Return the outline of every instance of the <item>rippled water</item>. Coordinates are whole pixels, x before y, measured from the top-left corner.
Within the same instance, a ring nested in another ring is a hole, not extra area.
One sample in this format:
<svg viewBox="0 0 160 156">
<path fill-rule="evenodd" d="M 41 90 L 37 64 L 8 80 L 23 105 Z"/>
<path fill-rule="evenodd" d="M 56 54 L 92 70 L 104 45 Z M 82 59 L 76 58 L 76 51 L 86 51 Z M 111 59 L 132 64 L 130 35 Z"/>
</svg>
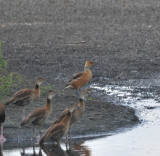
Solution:
<svg viewBox="0 0 160 156">
<path fill-rule="evenodd" d="M 19 148 L 6 150 L 4 146 L 3 155 L 6 156 L 21 156 L 21 155 L 25 156 L 33 154 L 38 155 L 48 156 L 53 155 L 68 155 L 73 156 L 71 155 L 94 156 L 107 156 L 105 155 L 114 156 L 124 155 L 127 156 L 152 156 L 152 155 L 156 156 L 160 155 L 160 147 L 159 149 L 160 141 L 160 102 L 158 93 L 150 90 L 146 88 L 137 88 L 133 87 L 119 86 L 109 85 L 105 87 L 99 87 L 95 85 L 93 87 L 99 90 L 106 92 L 107 96 L 117 97 L 121 104 L 128 105 L 136 110 L 137 115 L 139 116 L 143 123 L 137 126 L 132 129 L 127 129 L 117 134 L 97 139 L 89 140 L 83 140 L 77 141 L 72 145 L 71 149 L 67 150 L 64 144 L 61 144 L 61 147 L 54 148 L 48 147 L 44 147 L 43 146 L 41 150 L 36 144 L 34 149 L 33 147 L 23 149 Z"/>
</svg>

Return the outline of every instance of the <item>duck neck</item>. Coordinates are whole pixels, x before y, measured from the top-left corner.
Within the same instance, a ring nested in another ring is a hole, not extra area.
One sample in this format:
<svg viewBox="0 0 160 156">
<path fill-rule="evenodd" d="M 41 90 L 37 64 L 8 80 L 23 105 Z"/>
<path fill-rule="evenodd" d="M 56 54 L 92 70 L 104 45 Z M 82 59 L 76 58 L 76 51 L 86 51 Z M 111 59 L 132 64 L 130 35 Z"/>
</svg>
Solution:
<svg viewBox="0 0 160 156">
<path fill-rule="evenodd" d="M 48 98 L 47 97 L 47 102 L 46 106 L 47 110 L 51 110 L 52 108 L 52 100 Z"/>
<path fill-rule="evenodd" d="M 67 117 L 71 117 L 72 115 L 72 113 L 68 111 Z"/>
<path fill-rule="evenodd" d="M 34 93 L 34 97 L 32 98 L 37 99 L 40 97 L 40 87 L 37 83 L 35 86 Z"/>
<path fill-rule="evenodd" d="M 35 89 L 36 90 L 38 90 L 40 87 L 36 82 Z"/>
<path fill-rule="evenodd" d="M 40 92 L 40 87 L 37 83 L 35 86 L 35 90 L 36 92 Z"/>
<path fill-rule="evenodd" d="M 72 116 L 72 113 L 68 111 L 68 113 L 66 117 L 66 120 L 70 120 Z"/>
<path fill-rule="evenodd" d="M 66 123 L 70 124 L 72 115 L 72 113 L 68 111 L 67 115 L 66 116 L 63 120 L 63 121 L 61 122 Z"/>
<path fill-rule="evenodd" d="M 84 69 L 84 71 L 89 70 L 90 70 L 90 68 L 85 66 Z"/>
<path fill-rule="evenodd" d="M 79 100 L 78 106 L 81 107 L 85 105 L 84 101 L 81 97 Z"/>
</svg>

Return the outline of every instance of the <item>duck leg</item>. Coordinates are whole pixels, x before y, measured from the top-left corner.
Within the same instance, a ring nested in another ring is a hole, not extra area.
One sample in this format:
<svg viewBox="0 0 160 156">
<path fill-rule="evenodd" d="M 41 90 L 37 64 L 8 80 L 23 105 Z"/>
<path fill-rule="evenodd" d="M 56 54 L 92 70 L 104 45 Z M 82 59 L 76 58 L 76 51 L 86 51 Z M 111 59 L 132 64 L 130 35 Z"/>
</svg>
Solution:
<svg viewBox="0 0 160 156">
<path fill-rule="evenodd" d="M 6 139 L 3 135 L 3 124 L 1 124 L 1 133 L 0 138 L 0 142 L 2 142 L 2 143 L 6 141 Z"/>
<path fill-rule="evenodd" d="M 0 156 L 3 156 L 3 142 L 1 142 L 0 145 L 1 146 L 0 149 Z"/>
<path fill-rule="evenodd" d="M 22 150 L 21 155 L 24 156 L 25 154 L 25 148 L 22 148 Z"/>
<path fill-rule="evenodd" d="M 22 122 L 25 118 L 25 107 L 23 107 L 22 110 Z"/>
<path fill-rule="evenodd" d="M 80 90 L 78 89 L 76 89 L 76 92 L 78 99 L 80 95 Z"/>
<path fill-rule="evenodd" d="M 41 137 L 41 133 L 42 135 L 41 129 L 39 129 L 39 137 Z"/>
<path fill-rule="evenodd" d="M 89 88 L 91 83 L 90 80 L 87 85 L 87 88 Z"/>
<path fill-rule="evenodd" d="M 33 154 L 36 155 L 35 149 L 35 145 L 33 143 Z"/>
<path fill-rule="evenodd" d="M 39 126 L 39 135 L 36 136 L 36 140 L 39 141 L 41 137 L 42 132 L 41 131 L 41 126 Z"/>
<path fill-rule="evenodd" d="M 71 126 L 69 129 L 69 141 L 73 140 L 72 139 L 71 130 Z"/>
<path fill-rule="evenodd" d="M 69 138 L 68 140 L 68 135 L 66 135 L 66 143 L 67 145 Z"/>
<path fill-rule="evenodd" d="M 68 135 L 66 135 L 66 150 L 68 147 Z"/>
<path fill-rule="evenodd" d="M 35 126 L 33 126 L 33 138 L 35 138 Z"/>
</svg>

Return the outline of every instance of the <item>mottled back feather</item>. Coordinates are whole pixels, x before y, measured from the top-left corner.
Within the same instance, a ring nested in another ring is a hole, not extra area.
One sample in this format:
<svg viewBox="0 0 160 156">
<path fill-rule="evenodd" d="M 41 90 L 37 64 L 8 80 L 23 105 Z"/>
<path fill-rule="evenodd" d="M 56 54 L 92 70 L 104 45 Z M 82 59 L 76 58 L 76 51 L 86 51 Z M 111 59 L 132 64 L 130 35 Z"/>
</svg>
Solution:
<svg viewBox="0 0 160 156">
<path fill-rule="evenodd" d="M 89 68 L 88 70 L 86 70 L 80 74 L 80 75 L 75 78 L 77 79 L 72 79 L 72 81 L 68 82 L 65 87 L 67 88 L 68 87 L 73 89 L 77 89 L 78 88 L 79 89 L 80 88 L 90 81 L 92 77 L 92 73 Z"/>
<path fill-rule="evenodd" d="M 22 121 L 21 126 L 23 126 L 27 124 L 28 123 L 33 122 L 39 118 L 40 118 L 44 117 L 46 112 L 44 107 L 42 108 L 38 108 L 33 111 Z"/>
<path fill-rule="evenodd" d="M 74 74 L 73 74 L 69 81 L 68 82 L 68 83 L 82 76 L 83 74 L 83 72 L 78 72 Z"/>
<path fill-rule="evenodd" d="M 64 119 L 64 116 L 65 118 L 68 113 L 68 110 L 70 109 L 66 108 L 58 117 L 54 123 L 54 124 L 59 123 Z"/>
<path fill-rule="evenodd" d="M 46 132 L 45 133 L 40 140 L 40 144 L 41 143 L 43 142 L 51 139 L 53 135 L 55 135 L 57 133 L 62 133 L 63 135 L 63 129 L 64 125 L 59 124 L 55 124 L 51 126 L 50 126 Z"/>
<path fill-rule="evenodd" d="M 31 96 L 32 92 L 32 90 L 30 89 L 24 89 L 22 90 L 21 90 L 15 93 L 10 99 L 5 102 L 5 105 L 8 105 L 12 103 L 19 105 L 21 105 L 17 103 L 20 103 L 22 100 L 22 103 L 24 99 L 25 100 Z"/>
</svg>

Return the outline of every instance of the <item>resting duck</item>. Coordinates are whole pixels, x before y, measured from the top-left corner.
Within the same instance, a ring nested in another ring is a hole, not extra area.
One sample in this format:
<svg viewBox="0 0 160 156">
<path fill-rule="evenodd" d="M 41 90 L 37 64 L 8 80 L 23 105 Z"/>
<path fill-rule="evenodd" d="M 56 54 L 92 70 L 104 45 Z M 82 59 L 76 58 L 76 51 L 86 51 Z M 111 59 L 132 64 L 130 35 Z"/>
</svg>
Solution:
<svg viewBox="0 0 160 156">
<path fill-rule="evenodd" d="M 84 113 L 85 109 L 85 102 L 92 89 L 93 88 L 87 88 L 89 89 L 82 90 L 80 96 L 78 104 L 75 104 L 75 106 L 79 106 L 77 107 L 81 108 L 81 110 L 77 109 L 73 111 L 71 119 L 71 125 L 80 120 Z M 55 124 L 61 122 L 64 118 L 68 114 L 69 108 L 66 108 L 59 116 L 55 122 L 53 123 Z M 71 129 L 70 127 L 69 132 L 70 138 L 71 136 Z"/>
<path fill-rule="evenodd" d="M 35 126 L 40 126 L 38 127 L 42 126 L 43 123 L 47 120 L 50 115 L 52 111 L 52 99 L 55 95 L 55 92 L 51 90 L 49 92 L 48 91 L 47 102 L 45 106 L 41 108 L 38 108 L 34 110 L 22 121 L 20 125 L 23 126 L 29 123 L 32 123 L 33 127 L 33 133 L 35 133 Z M 40 134 L 41 136 L 41 133 Z"/>
<path fill-rule="evenodd" d="M 0 142 L 5 142 L 6 140 L 6 139 L 3 135 L 3 124 L 5 120 L 5 110 L 4 106 L 0 101 L 0 123 L 1 129 Z"/>
<path fill-rule="evenodd" d="M 42 78 L 38 78 L 36 82 L 35 87 L 34 89 L 23 89 L 17 92 L 10 98 L 5 102 L 5 106 L 7 106 L 11 104 L 12 104 L 22 107 L 22 120 L 25 119 L 25 106 L 29 104 L 33 101 L 38 99 L 40 96 L 40 86 L 44 81 L 44 79 Z"/>
<path fill-rule="evenodd" d="M 92 73 L 90 69 L 93 65 L 95 63 L 92 61 L 86 61 L 84 68 L 84 71 L 83 72 L 79 72 L 72 75 L 71 79 L 69 81 L 66 85 L 65 88 L 67 88 L 76 89 L 78 96 L 79 94 L 79 89 L 88 83 L 92 78 Z"/>
<path fill-rule="evenodd" d="M 63 136 L 65 136 L 67 134 L 70 127 L 71 120 L 72 114 L 73 111 L 77 109 L 81 109 L 79 108 L 75 105 L 70 105 L 69 110 L 67 114 L 63 119 L 62 121 L 56 124 L 54 124 L 48 128 L 40 140 L 40 142 L 38 143 L 42 144 L 46 141 L 52 141 L 57 143 L 58 145 Z"/>
</svg>

